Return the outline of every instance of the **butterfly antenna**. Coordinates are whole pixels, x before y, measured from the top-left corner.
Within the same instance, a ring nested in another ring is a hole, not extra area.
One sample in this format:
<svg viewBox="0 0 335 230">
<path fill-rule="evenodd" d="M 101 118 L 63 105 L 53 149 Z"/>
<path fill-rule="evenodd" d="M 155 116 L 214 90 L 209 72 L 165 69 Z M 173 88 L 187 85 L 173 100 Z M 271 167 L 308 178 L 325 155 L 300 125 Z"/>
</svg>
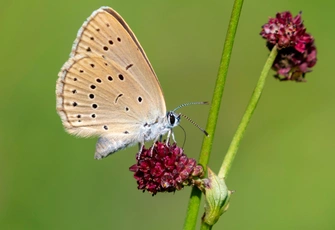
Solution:
<svg viewBox="0 0 335 230">
<path fill-rule="evenodd" d="M 183 130 L 184 134 L 184 140 L 182 146 L 183 149 L 186 142 L 186 132 L 184 128 L 180 125 L 177 125 Z"/>
<path fill-rule="evenodd" d="M 186 106 L 193 105 L 209 105 L 209 102 L 188 102 L 190 103 L 186 103 L 182 104 L 173 110 L 173 112 L 174 112 L 179 109 Z"/>
<path fill-rule="evenodd" d="M 185 115 L 184 114 L 180 114 L 180 115 L 190 122 L 192 124 L 202 131 L 206 136 L 210 135 L 202 128 L 196 123 L 195 122 Z"/>
</svg>

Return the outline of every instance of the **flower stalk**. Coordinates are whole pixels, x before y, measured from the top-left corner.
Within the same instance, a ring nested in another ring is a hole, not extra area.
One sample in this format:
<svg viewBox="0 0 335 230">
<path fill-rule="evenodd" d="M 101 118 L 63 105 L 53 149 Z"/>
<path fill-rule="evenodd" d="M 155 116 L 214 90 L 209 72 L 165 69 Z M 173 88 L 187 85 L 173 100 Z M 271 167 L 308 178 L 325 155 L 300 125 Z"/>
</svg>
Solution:
<svg viewBox="0 0 335 230">
<path fill-rule="evenodd" d="M 218 175 L 221 178 L 227 178 L 230 169 L 232 164 L 235 157 L 241 141 L 243 137 L 244 133 L 253 113 L 256 108 L 262 93 L 265 83 L 265 81 L 277 55 L 277 46 L 274 46 L 265 64 L 251 98 L 247 108 L 230 145 L 219 172 Z"/>
<path fill-rule="evenodd" d="M 208 117 L 206 130 L 209 134 L 209 136 L 204 138 L 200 155 L 199 162 L 204 168 L 205 171 L 208 163 L 211 151 L 220 108 L 221 103 L 227 75 L 229 65 L 233 47 L 235 37 L 240 16 L 243 4 L 243 0 L 235 0 L 233 7 L 229 24 L 225 41 L 219 69 L 212 99 L 211 104 L 210 112 Z M 194 230 L 196 225 L 200 205 L 201 197 L 201 191 L 197 188 L 193 186 L 191 193 L 186 216 L 184 224 L 184 230 Z"/>
</svg>

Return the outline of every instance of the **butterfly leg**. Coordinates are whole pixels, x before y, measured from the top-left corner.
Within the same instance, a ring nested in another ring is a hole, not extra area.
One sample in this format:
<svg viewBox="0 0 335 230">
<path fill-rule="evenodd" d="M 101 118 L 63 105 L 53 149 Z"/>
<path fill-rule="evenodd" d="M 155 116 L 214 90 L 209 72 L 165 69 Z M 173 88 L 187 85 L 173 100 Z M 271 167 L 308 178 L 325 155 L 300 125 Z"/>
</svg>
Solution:
<svg viewBox="0 0 335 230">
<path fill-rule="evenodd" d="M 174 133 L 171 129 L 171 135 L 174 142 L 175 143 L 176 143 L 175 136 L 174 137 Z"/>
<path fill-rule="evenodd" d="M 172 135 L 172 139 L 175 144 L 176 142 L 173 130 L 171 129 L 170 129 L 167 135 L 166 146 L 170 145 L 169 144 L 170 138 Z"/>
<path fill-rule="evenodd" d="M 155 145 L 158 140 L 160 140 L 161 143 L 162 135 L 161 135 L 157 137 L 156 137 L 154 141 L 153 140 L 153 144 L 151 148 L 150 154 L 151 158 L 153 154 L 153 150 Z"/>
<path fill-rule="evenodd" d="M 166 146 L 170 145 L 169 144 L 170 138 L 172 132 L 171 128 L 168 132 L 166 142 Z"/>
<path fill-rule="evenodd" d="M 136 156 L 136 159 L 139 160 L 142 152 L 143 150 L 144 144 L 144 140 L 141 144 L 140 142 L 138 143 L 139 149 L 139 150 Z"/>
</svg>

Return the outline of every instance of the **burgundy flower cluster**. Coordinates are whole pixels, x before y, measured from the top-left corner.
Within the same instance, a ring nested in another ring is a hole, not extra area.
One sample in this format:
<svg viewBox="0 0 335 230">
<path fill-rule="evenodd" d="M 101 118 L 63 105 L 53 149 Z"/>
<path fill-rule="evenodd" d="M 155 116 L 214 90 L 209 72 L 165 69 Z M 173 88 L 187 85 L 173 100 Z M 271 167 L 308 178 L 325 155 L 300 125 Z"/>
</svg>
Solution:
<svg viewBox="0 0 335 230">
<path fill-rule="evenodd" d="M 183 153 L 183 149 L 174 144 L 170 145 L 163 142 L 156 142 L 155 145 L 148 149 L 143 148 L 143 150 L 137 155 L 137 163 L 128 168 L 134 173 L 134 177 L 137 181 L 139 191 L 140 190 L 146 190 L 154 195 L 158 192 L 173 192 L 177 190 L 180 190 L 185 186 L 194 184 L 194 179 L 202 178 L 204 173 L 202 166 L 197 164 L 195 159 L 189 158 Z"/>
<path fill-rule="evenodd" d="M 272 67 L 277 73 L 275 77 L 281 80 L 291 80 L 299 82 L 305 81 L 304 77 L 307 72 L 310 72 L 312 67 L 316 64 L 317 58 L 316 59 L 317 52 L 314 43 L 314 39 L 306 30 L 301 18 L 301 12 L 293 18 L 289 10 L 281 13 L 277 13 L 275 18 L 270 18 L 267 24 L 263 25 L 260 35 L 267 40 L 267 47 L 271 50 L 276 44 L 278 48 L 278 54 Z"/>
</svg>

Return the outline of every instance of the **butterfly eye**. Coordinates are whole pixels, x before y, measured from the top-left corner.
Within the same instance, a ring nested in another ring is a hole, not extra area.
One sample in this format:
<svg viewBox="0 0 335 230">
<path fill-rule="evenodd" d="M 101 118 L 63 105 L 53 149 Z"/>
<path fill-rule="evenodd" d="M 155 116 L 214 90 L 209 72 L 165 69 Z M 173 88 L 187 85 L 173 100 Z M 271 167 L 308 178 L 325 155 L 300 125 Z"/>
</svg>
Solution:
<svg viewBox="0 0 335 230">
<path fill-rule="evenodd" d="M 180 114 L 178 115 L 176 114 L 172 111 L 171 111 L 167 113 L 167 119 L 170 126 L 173 127 L 177 126 L 179 124 L 181 115 Z"/>
<path fill-rule="evenodd" d="M 175 118 L 172 113 L 171 115 L 170 113 L 170 119 L 169 117 L 170 121 L 170 123 L 172 126 L 175 122 Z"/>
<path fill-rule="evenodd" d="M 168 121 L 171 126 L 174 126 L 176 121 L 176 119 L 175 114 L 174 114 L 170 112 L 169 112 L 167 116 L 168 116 Z"/>
</svg>

